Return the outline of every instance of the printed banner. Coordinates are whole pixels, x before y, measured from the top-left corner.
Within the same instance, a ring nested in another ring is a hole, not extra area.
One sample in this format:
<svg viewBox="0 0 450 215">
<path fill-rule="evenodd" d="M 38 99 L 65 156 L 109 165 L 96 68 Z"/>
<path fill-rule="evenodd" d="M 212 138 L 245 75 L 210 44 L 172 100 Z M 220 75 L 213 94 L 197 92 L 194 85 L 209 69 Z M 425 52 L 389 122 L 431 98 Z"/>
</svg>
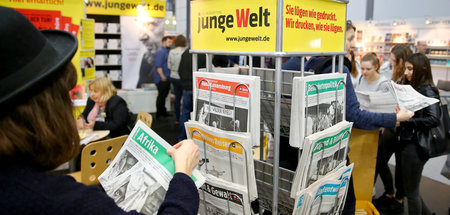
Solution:
<svg viewBox="0 0 450 215">
<path fill-rule="evenodd" d="M 119 15 L 136 16 L 140 15 L 138 11 L 139 7 L 137 6 L 141 5 L 143 10 L 151 17 L 165 17 L 166 6 L 166 2 L 162 0 L 146 0 L 144 5 L 142 0 L 88 0 L 86 4 L 86 14 L 111 15 Z"/>
<path fill-rule="evenodd" d="M 270 0 L 251 1 L 233 0 L 229 0 L 225 3 L 222 1 L 191 1 L 191 23 L 192 49 L 197 50 L 213 50 L 236 51 L 267 52 L 274 52 L 276 49 L 276 1 Z"/>
<path fill-rule="evenodd" d="M 346 5 L 347 4 L 329 0 L 284 0 L 283 17 L 283 52 L 345 52 L 345 47 L 344 45 L 345 39 L 346 9 Z"/>
<path fill-rule="evenodd" d="M 155 67 L 155 53 L 160 48 L 164 30 L 164 18 L 159 18 L 147 17 L 147 19 L 140 19 L 140 17 L 132 16 L 120 16 L 120 23 L 122 46 L 122 85 L 122 89 L 132 89 L 141 88 L 143 83 L 153 83 L 153 73 L 156 72 Z"/>
</svg>

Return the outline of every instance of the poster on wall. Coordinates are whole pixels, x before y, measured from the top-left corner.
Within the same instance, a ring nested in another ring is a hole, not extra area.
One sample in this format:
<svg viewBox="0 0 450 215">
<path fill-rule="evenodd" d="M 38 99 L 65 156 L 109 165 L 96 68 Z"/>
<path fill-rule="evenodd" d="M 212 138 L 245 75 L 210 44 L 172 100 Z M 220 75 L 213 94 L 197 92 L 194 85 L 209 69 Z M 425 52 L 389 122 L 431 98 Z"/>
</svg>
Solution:
<svg viewBox="0 0 450 215">
<path fill-rule="evenodd" d="M 154 64 L 154 55 L 161 45 L 161 40 L 164 34 L 164 18 L 147 17 L 145 18 L 133 16 L 120 16 L 122 48 L 122 89 L 132 89 L 141 88 L 143 83 L 153 83 L 153 76 L 156 71 Z"/>
<path fill-rule="evenodd" d="M 95 51 L 93 50 L 81 50 L 80 55 L 80 64 L 82 79 L 84 80 L 88 80 L 95 79 L 95 60 L 94 62 L 95 56 Z"/>
<path fill-rule="evenodd" d="M 0 6 L 3 6 L 13 8 L 24 14 L 38 29 L 54 29 L 65 30 L 77 36 L 79 42 L 81 37 L 78 37 L 80 22 L 80 21 L 84 16 L 83 1 L 77 0 L 65 0 L 43 1 L 39 0 L 19 1 L 0 0 Z M 78 76 L 78 84 L 82 84 L 84 82 L 81 77 L 80 62 L 80 48 L 73 57 L 72 62 L 77 70 Z"/>
</svg>

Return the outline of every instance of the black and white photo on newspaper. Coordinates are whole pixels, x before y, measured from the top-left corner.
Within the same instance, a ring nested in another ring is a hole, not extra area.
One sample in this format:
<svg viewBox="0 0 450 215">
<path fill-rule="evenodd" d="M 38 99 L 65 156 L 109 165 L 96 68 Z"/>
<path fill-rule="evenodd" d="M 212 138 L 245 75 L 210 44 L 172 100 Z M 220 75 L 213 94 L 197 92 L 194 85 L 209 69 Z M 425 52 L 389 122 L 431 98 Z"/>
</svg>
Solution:
<svg viewBox="0 0 450 215">
<path fill-rule="evenodd" d="M 158 208 L 163 201 L 170 182 L 175 172 L 174 162 L 170 156 L 166 152 L 171 146 L 163 139 L 142 122 L 138 121 L 120 150 L 114 159 L 104 172 L 97 178 L 107 194 L 114 199 L 118 206 L 127 211 L 135 210 L 147 214 L 156 214 Z M 205 179 L 203 175 L 195 168 L 192 172 L 191 177 L 198 188 L 204 183 Z"/>
<path fill-rule="evenodd" d="M 193 74 L 194 81 L 193 102 L 193 114 L 194 120 L 219 129 L 227 131 L 248 132 L 252 133 L 253 139 L 253 146 L 259 146 L 260 124 L 260 76 L 255 76 L 239 75 L 216 73 L 195 72 Z"/>
<path fill-rule="evenodd" d="M 293 198 L 299 190 L 302 190 L 330 172 L 332 172 L 343 163 L 345 163 L 351 131 L 353 123 L 344 120 L 335 125 L 320 132 L 311 135 L 305 138 L 305 145 L 298 164 L 291 189 L 291 197 Z"/>
<path fill-rule="evenodd" d="M 290 137 L 289 142 L 292 147 L 296 147 L 302 149 L 304 140 L 305 137 L 328 128 L 345 119 L 345 92 L 346 74 L 332 73 L 330 74 L 324 74 L 301 77 L 296 77 L 293 79 L 292 96 L 291 120 L 290 127 Z"/>
</svg>

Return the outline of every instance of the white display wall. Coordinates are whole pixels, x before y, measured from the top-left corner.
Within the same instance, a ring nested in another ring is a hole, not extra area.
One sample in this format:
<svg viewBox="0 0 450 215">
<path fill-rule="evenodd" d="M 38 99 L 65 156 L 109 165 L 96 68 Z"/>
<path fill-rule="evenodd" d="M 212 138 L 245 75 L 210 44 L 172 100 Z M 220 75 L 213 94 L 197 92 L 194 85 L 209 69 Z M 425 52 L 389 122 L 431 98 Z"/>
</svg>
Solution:
<svg viewBox="0 0 450 215">
<path fill-rule="evenodd" d="M 358 54 L 360 57 L 369 52 L 374 52 L 384 60 L 389 58 L 390 49 L 397 44 L 408 44 L 414 49 L 418 41 L 423 41 L 427 43 L 429 50 L 427 55 L 432 63 L 433 78 L 436 84 L 438 80 L 450 80 L 450 17 L 440 17 L 438 18 L 425 18 L 403 19 L 396 19 L 377 21 L 353 21 L 357 29 L 356 37 L 357 43 L 356 43 Z M 391 37 L 389 40 L 385 37 Z"/>
</svg>

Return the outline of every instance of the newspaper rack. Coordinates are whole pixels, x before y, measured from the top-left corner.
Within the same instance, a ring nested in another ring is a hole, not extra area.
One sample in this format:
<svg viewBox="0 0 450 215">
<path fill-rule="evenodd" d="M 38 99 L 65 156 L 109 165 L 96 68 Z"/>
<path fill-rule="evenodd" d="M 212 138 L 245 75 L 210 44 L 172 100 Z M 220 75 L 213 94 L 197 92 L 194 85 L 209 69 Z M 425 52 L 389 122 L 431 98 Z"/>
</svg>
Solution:
<svg viewBox="0 0 450 215">
<path fill-rule="evenodd" d="M 233 174 L 231 151 L 232 147 L 236 147 L 236 144 L 239 144 L 242 148 L 244 153 L 245 159 L 245 164 L 247 188 L 247 194 L 250 200 L 250 194 L 248 174 L 247 150 L 245 148 L 241 143 L 237 141 L 232 141 L 234 142 L 229 143 L 228 150 L 230 169 L 231 179 L 234 184 L 234 172 Z M 202 139 L 204 151 L 204 156 L 199 163 L 199 167 L 205 164 L 205 169 L 207 173 L 209 172 L 207 164 L 208 162 L 206 146 L 205 138 L 199 131 L 194 129 L 189 136 L 192 140 L 194 133 L 199 134 Z M 249 97 L 249 101 L 250 101 L 251 94 L 250 90 L 246 84 L 241 83 L 235 86 L 233 93 L 233 130 L 236 131 L 236 112 L 235 107 L 236 109 L 235 103 L 236 99 L 236 91 L 238 87 L 243 86 L 248 89 Z M 209 114 L 211 110 L 211 103 L 212 93 L 211 86 L 210 82 L 206 79 L 201 79 L 197 85 L 197 89 L 200 89 L 200 86 L 203 81 L 207 81 L 209 88 L 209 99 L 208 103 L 209 105 L 208 112 Z M 230 211 L 229 199 L 227 199 L 228 214 L 231 214 Z M 206 201 L 204 191 L 203 192 L 203 201 Z M 207 213 L 206 206 L 206 202 L 204 203 L 205 209 L 205 213 Z M 245 214 L 245 209 L 243 206 L 243 214 Z M 198 99 L 199 90 L 197 90 L 197 97 Z M 251 101 L 249 103 L 249 110 L 251 106 Z M 208 125 L 210 124 L 211 120 L 208 120 Z M 212 115 L 208 114 L 210 118 Z"/>
<path fill-rule="evenodd" d="M 294 172 L 280 167 L 279 163 L 280 157 L 280 136 L 289 137 L 289 126 L 290 116 L 290 112 L 282 111 L 282 109 L 290 108 L 291 103 L 292 79 L 295 76 L 302 76 L 311 74 L 304 70 L 306 56 L 332 56 L 332 73 L 338 71 L 342 74 L 343 70 L 344 55 L 348 54 L 344 50 L 340 51 L 325 51 L 313 52 L 309 51 L 301 52 L 285 52 L 283 49 L 283 15 L 276 17 L 276 22 L 274 26 L 276 29 L 276 49 L 274 52 L 240 51 L 234 51 L 195 49 L 191 49 L 193 71 L 198 71 L 197 58 L 197 54 L 206 54 L 206 72 L 212 72 L 212 55 L 243 55 L 249 57 L 248 67 L 240 70 L 239 74 L 246 74 L 252 76 L 257 75 L 261 76 L 261 122 L 267 125 L 274 138 L 274 157 L 273 164 L 260 160 L 254 160 L 260 215 L 263 209 L 271 211 L 274 214 L 291 214 L 294 206 L 294 199 L 290 198 L 290 192 L 294 176 Z M 301 56 L 301 62 L 300 71 L 286 71 L 281 69 L 283 57 L 291 57 L 293 56 Z M 261 62 L 265 62 L 265 57 L 273 57 L 275 60 L 275 69 L 264 68 L 263 64 L 258 68 L 253 68 L 253 56 L 261 57 Z M 276 7 L 277 14 L 284 14 L 284 0 L 276 0 Z M 334 0 L 337 2 L 348 4 L 348 0 Z M 262 160 L 264 147 L 260 147 L 260 157 Z M 261 126 L 261 133 L 265 126 Z M 262 140 L 264 135 L 260 135 Z M 193 44 L 191 39 L 191 48 Z M 338 62 L 335 61 L 338 56 Z M 346 44 L 342 44 L 344 48 Z"/>
</svg>

